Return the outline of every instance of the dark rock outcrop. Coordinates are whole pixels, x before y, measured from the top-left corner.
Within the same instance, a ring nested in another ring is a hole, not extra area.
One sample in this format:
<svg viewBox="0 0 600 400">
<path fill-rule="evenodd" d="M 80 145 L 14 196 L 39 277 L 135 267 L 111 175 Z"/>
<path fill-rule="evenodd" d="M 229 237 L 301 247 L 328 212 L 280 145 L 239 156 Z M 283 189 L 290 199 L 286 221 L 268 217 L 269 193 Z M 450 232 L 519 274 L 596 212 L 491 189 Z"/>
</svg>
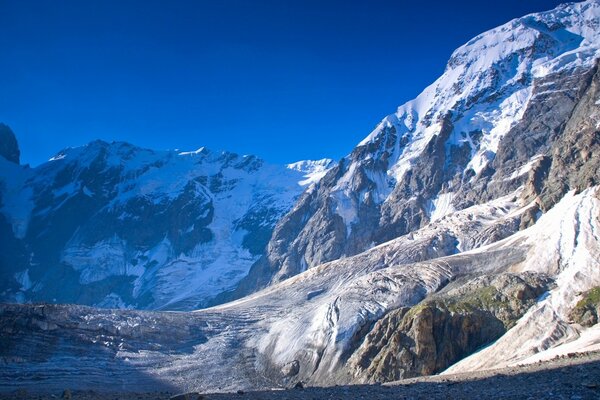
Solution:
<svg viewBox="0 0 600 400">
<path fill-rule="evenodd" d="M 567 122 L 561 136 L 554 143 L 552 149 L 552 164 L 540 195 L 541 208 L 545 211 L 551 208 L 566 193 L 571 190 L 580 192 L 592 186 L 600 184 L 600 101 L 600 58 L 594 70 L 587 78 L 585 90 Z"/>
<path fill-rule="evenodd" d="M 545 276 L 531 273 L 519 275 L 505 273 L 495 276 L 479 277 L 465 283 L 455 282 L 451 284 L 440 293 L 411 308 L 401 308 L 393 311 L 377 322 L 359 349 L 351 358 L 348 366 L 359 382 L 381 382 L 437 373 L 503 335 L 549 287 L 552 280 Z"/>
<path fill-rule="evenodd" d="M 9 161 L 18 164 L 20 163 L 20 152 L 17 140 L 13 132 L 10 127 L 0 122 L 0 155 Z"/>
</svg>

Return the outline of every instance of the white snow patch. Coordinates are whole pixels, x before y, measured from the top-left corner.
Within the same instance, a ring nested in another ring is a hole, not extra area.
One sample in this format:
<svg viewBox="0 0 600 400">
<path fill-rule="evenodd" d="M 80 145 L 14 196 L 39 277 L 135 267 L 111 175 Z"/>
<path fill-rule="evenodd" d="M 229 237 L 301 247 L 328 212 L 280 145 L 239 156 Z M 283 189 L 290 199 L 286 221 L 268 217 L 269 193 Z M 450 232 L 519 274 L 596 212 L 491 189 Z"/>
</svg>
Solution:
<svg viewBox="0 0 600 400">
<path fill-rule="evenodd" d="M 526 174 L 530 171 L 531 171 L 533 167 L 543 156 L 544 155 L 537 155 L 533 157 L 532 157 L 530 161 L 513 172 L 507 180 L 512 180 L 518 178 L 518 177 Z"/>
<path fill-rule="evenodd" d="M 89 197 L 93 197 L 94 195 L 94 193 L 86 186 L 84 186 L 82 190 L 85 195 Z"/>
<path fill-rule="evenodd" d="M 60 153 L 55 156 L 51 157 L 48 161 L 56 161 L 61 160 L 65 158 L 66 158 L 66 154 L 62 153 Z"/>
<path fill-rule="evenodd" d="M 201 147 L 194 151 L 179 152 L 178 155 L 181 156 L 192 155 L 196 155 L 200 154 L 205 151 L 205 147 Z"/>
<path fill-rule="evenodd" d="M 436 198 L 431 201 L 430 206 L 428 211 L 429 213 L 430 223 L 440 219 L 446 215 L 451 213 L 454 211 L 454 207 L 452 205 L 452 201 L 454 197 L 454 193 L 446 193 L 442 194 L 439 194 Z"/>
<path fill-rule="evenodd" d="M 467 165 L 466 169 L 472 168 L 477 176 L 487 164 L 493 160 L 497 151 L 501 139 L 522 117 L 531 93 L 531 89 L 529 86 L 515 92 L 499 104 L 493 103 L 489 104 L 487 109 L 478 112 L 472 115 L 468 114 L 469 115 L 456 125 L 459 131 L 465 131 L 477 129 L 481 130 L 483 135 L 477 151 L 471 160 Z"/>
<path fill-rule="evenodd" d="M 304 179 L 298 183 L 302 186 L 307 186 L 319 182 L 334 165 L 334 161 L 326 158 L 314 161 L 312 160 L 304 160 L 289 164 L 285 167 L 292 170 L 298 171 L 304 174 Z"/>
<path fill-rule="evenodd" d="M 139 276 L 145 271 L 141 265 L 135 266 L 127 263 L 126 243 L 115 235 L 110 239 L 99 242 L 91 246 L 79 243 L 77 239 L 71 240 L 64 249 L 60 261 L 80 272 L 79 284 L 87 284 L 102 280 L 111 276 L 119 276 L 128 275 Z"/>
<path fill-rule="evenodd" d="M 542 361 L 548 361 L 561 356 L 565 356 L 571 353 L 580 353 L 585 352 L 600 351 L 600 324 L 597 324 L 592 327 L 581 332 L 579 337 L 571 342 L 567 342 L 561 345 L 540 352 L 532 356 L 511 365 L 511 366 L 536 363 Z"/>
<path fill-rule="evenodd" d="M 338 191 L 331 194 L 335 200 L 335 213 L 339 215 L 343 220 L 346 226 L 347 234 L 349 236 L 352 230 L 352 224 L 357 223 L 358 217 L 356 207 L 352 198 L 343 191 Z"/>
</svg>

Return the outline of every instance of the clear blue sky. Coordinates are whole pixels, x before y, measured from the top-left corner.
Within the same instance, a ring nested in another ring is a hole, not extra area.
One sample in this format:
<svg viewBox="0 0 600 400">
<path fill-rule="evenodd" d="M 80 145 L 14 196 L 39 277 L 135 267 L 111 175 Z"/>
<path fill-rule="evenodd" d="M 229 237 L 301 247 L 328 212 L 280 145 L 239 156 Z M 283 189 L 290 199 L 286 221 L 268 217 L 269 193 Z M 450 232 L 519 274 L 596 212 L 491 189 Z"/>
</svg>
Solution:
<svg viewBox="0 0 600 400">
<path fill-rule="evenodd" d="M 12 126 L 20 143 L 23 163 L 39 164 L 64 147 L 84 144 L 95 139 L 120 140 L 155 149 L 195 149 L 201 146 L 259 156 L 273 163 L 328 157 L 338 159 L 347 154 L 385 116 L 416 95 L 442 73 L 451 51 L 479 33 L 527 13 L 554 8 L 560 1 L 546 0 L 459 1 L 245 0 L 188 1 L 0 0 L 0 121 Z"/>
</svg>

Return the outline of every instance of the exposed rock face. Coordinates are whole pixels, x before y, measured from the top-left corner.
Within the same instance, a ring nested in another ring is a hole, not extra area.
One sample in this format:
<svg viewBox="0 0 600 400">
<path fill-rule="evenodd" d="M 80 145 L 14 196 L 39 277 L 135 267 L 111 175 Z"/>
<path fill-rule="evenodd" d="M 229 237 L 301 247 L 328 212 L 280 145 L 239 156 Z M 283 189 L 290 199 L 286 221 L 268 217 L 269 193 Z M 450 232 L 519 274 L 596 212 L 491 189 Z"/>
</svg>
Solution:
<svg viewBox="0 0 600 400">
<path fill-rule="evenodd" d="M 552 149 L 552 162 L 547 179 L 541 192 L 541 207 L 546 210 L 553 206 L 564 194 L 571 190 L 580 191 L 600 183 L 600 56 L 598 62 L 590 75 L 584 92 L 567 122 L 562 134 L 556 141 Z"/>
<path fill-rule="evenodd" d="M 549 287 L 551 280 L 547 277 L 529 273 L 521 276 L 507 273 L 499 275 L 480 277 L 464 283 L 453 283 L 440 294 L 412 308 L 402 308 L 391 312 L 377 322 L 360 347 L 349 362 L 349 367 L 360 382 L 374 382 L 389 381 L 423 375 L 429 375 L 440 372 L 459 360 L 503 335 Z"/>
<path fill-rule="evenodd" d="M 267 255 L 258 261 L 230 298 L 239 297 L 271 282 L 277 282 L 328 261 L 355 254 L 434 222 L 450 212 L 506 195 L 525 185 L 522 202 L 537 201 L 539 209 L 532 209 L 519 225 L 511 227 L 509 234 L 533 224 L 538 216 L 570 189 L 582 189 L 596 184 L 598 175 L 597 146 L 597 69 L 600 3 L 588 1 L 521 18 L 478 36 L 454 52 L 443 75 L 414 100 L 400 107 L 396 113 L 385 118 L 375 130 L 321 180 L 314 190 L 302 196 L 294 208 L 279 221 L 269 242 Z"/>
<path fill-rule="evenodd" d="M 0 156 L 4 157 L 8 161 L 18 164 L 20 163 L 20 152 L 16 138 L 14 134 L 11 129 L 7 125 L 0 123 Z"/>
<path fill-rule="evenodd" d="M 392 312 L 377 323 L 373 331 L 367 337 L 366 342 L 359 351 L 356 374 L 366 382 L 383 382 L 424 375 L 430 375 L 440 371 L 466 355 L 470 354 L 481 346 L 502 335 L 504 331 L 502 324 L 488 313 L 477 311 L 466 313 L 453 313 L 439 308 L 434 304 L 421 306 L 412 314 L 409 309 L 403 309 Z M 372 358 L 366 356 L 374 354 Z"/>
<path fill-rule="evenodd" d="M 575 322 L 587 327 L 595 326 L 599 321 L 600 311 L 600 287 L 595 287 L 584 293 L 570 314 L 570 318 Z"/>
<path fill-rule="evenodd" d="M 264 251 L 276 221 L 287 211 L 304 188 L 302 181 L 312 179 L 312 164 L 302 163 L 291 168 L 266 164 L 256 157 L 213 152 L 203 149 L 195 152 L 151 151 L 128 144 L 97 141 L 79 148 L 66 149 L 37 168 L 20 167 L 4 160 L 0 166 L 0 231 L 5 233 L 0 244 L 1 274 L 0 299 L 4 301 L 41 301 L 83 304 L 116 308 L 134 307 L 139 308 L 193 309 L 206 305 L 207 301 L 236 284 Z M 326 163 L 316 163 L 320 173 L 326 170 Z"/>
</svg>

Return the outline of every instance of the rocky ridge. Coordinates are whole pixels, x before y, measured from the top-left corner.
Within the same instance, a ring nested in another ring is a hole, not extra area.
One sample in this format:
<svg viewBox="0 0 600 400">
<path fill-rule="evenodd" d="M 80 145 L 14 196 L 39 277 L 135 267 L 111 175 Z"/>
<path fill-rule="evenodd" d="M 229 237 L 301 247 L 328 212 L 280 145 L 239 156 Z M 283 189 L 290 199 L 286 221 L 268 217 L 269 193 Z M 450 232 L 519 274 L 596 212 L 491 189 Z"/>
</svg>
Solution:
<svg viewBox="0 0 600 400">
<path fill-rule="evenodd" d="M 477 277 L 465 283 L 452 282 L 439 293 L 411 308 L 402 308 L 392 311 L 376 323 L 350 361 L 350 366 L 361 383 L 383 382 L 426 375 L 432 375 L 441 372 L 457 361 L 499 338 L 518 321 L 543 293 L 547 292 L 552 281 L 548 276 L 529 273 L 521 274 L 504 273 L 497 275 Z"/>
</svg>

